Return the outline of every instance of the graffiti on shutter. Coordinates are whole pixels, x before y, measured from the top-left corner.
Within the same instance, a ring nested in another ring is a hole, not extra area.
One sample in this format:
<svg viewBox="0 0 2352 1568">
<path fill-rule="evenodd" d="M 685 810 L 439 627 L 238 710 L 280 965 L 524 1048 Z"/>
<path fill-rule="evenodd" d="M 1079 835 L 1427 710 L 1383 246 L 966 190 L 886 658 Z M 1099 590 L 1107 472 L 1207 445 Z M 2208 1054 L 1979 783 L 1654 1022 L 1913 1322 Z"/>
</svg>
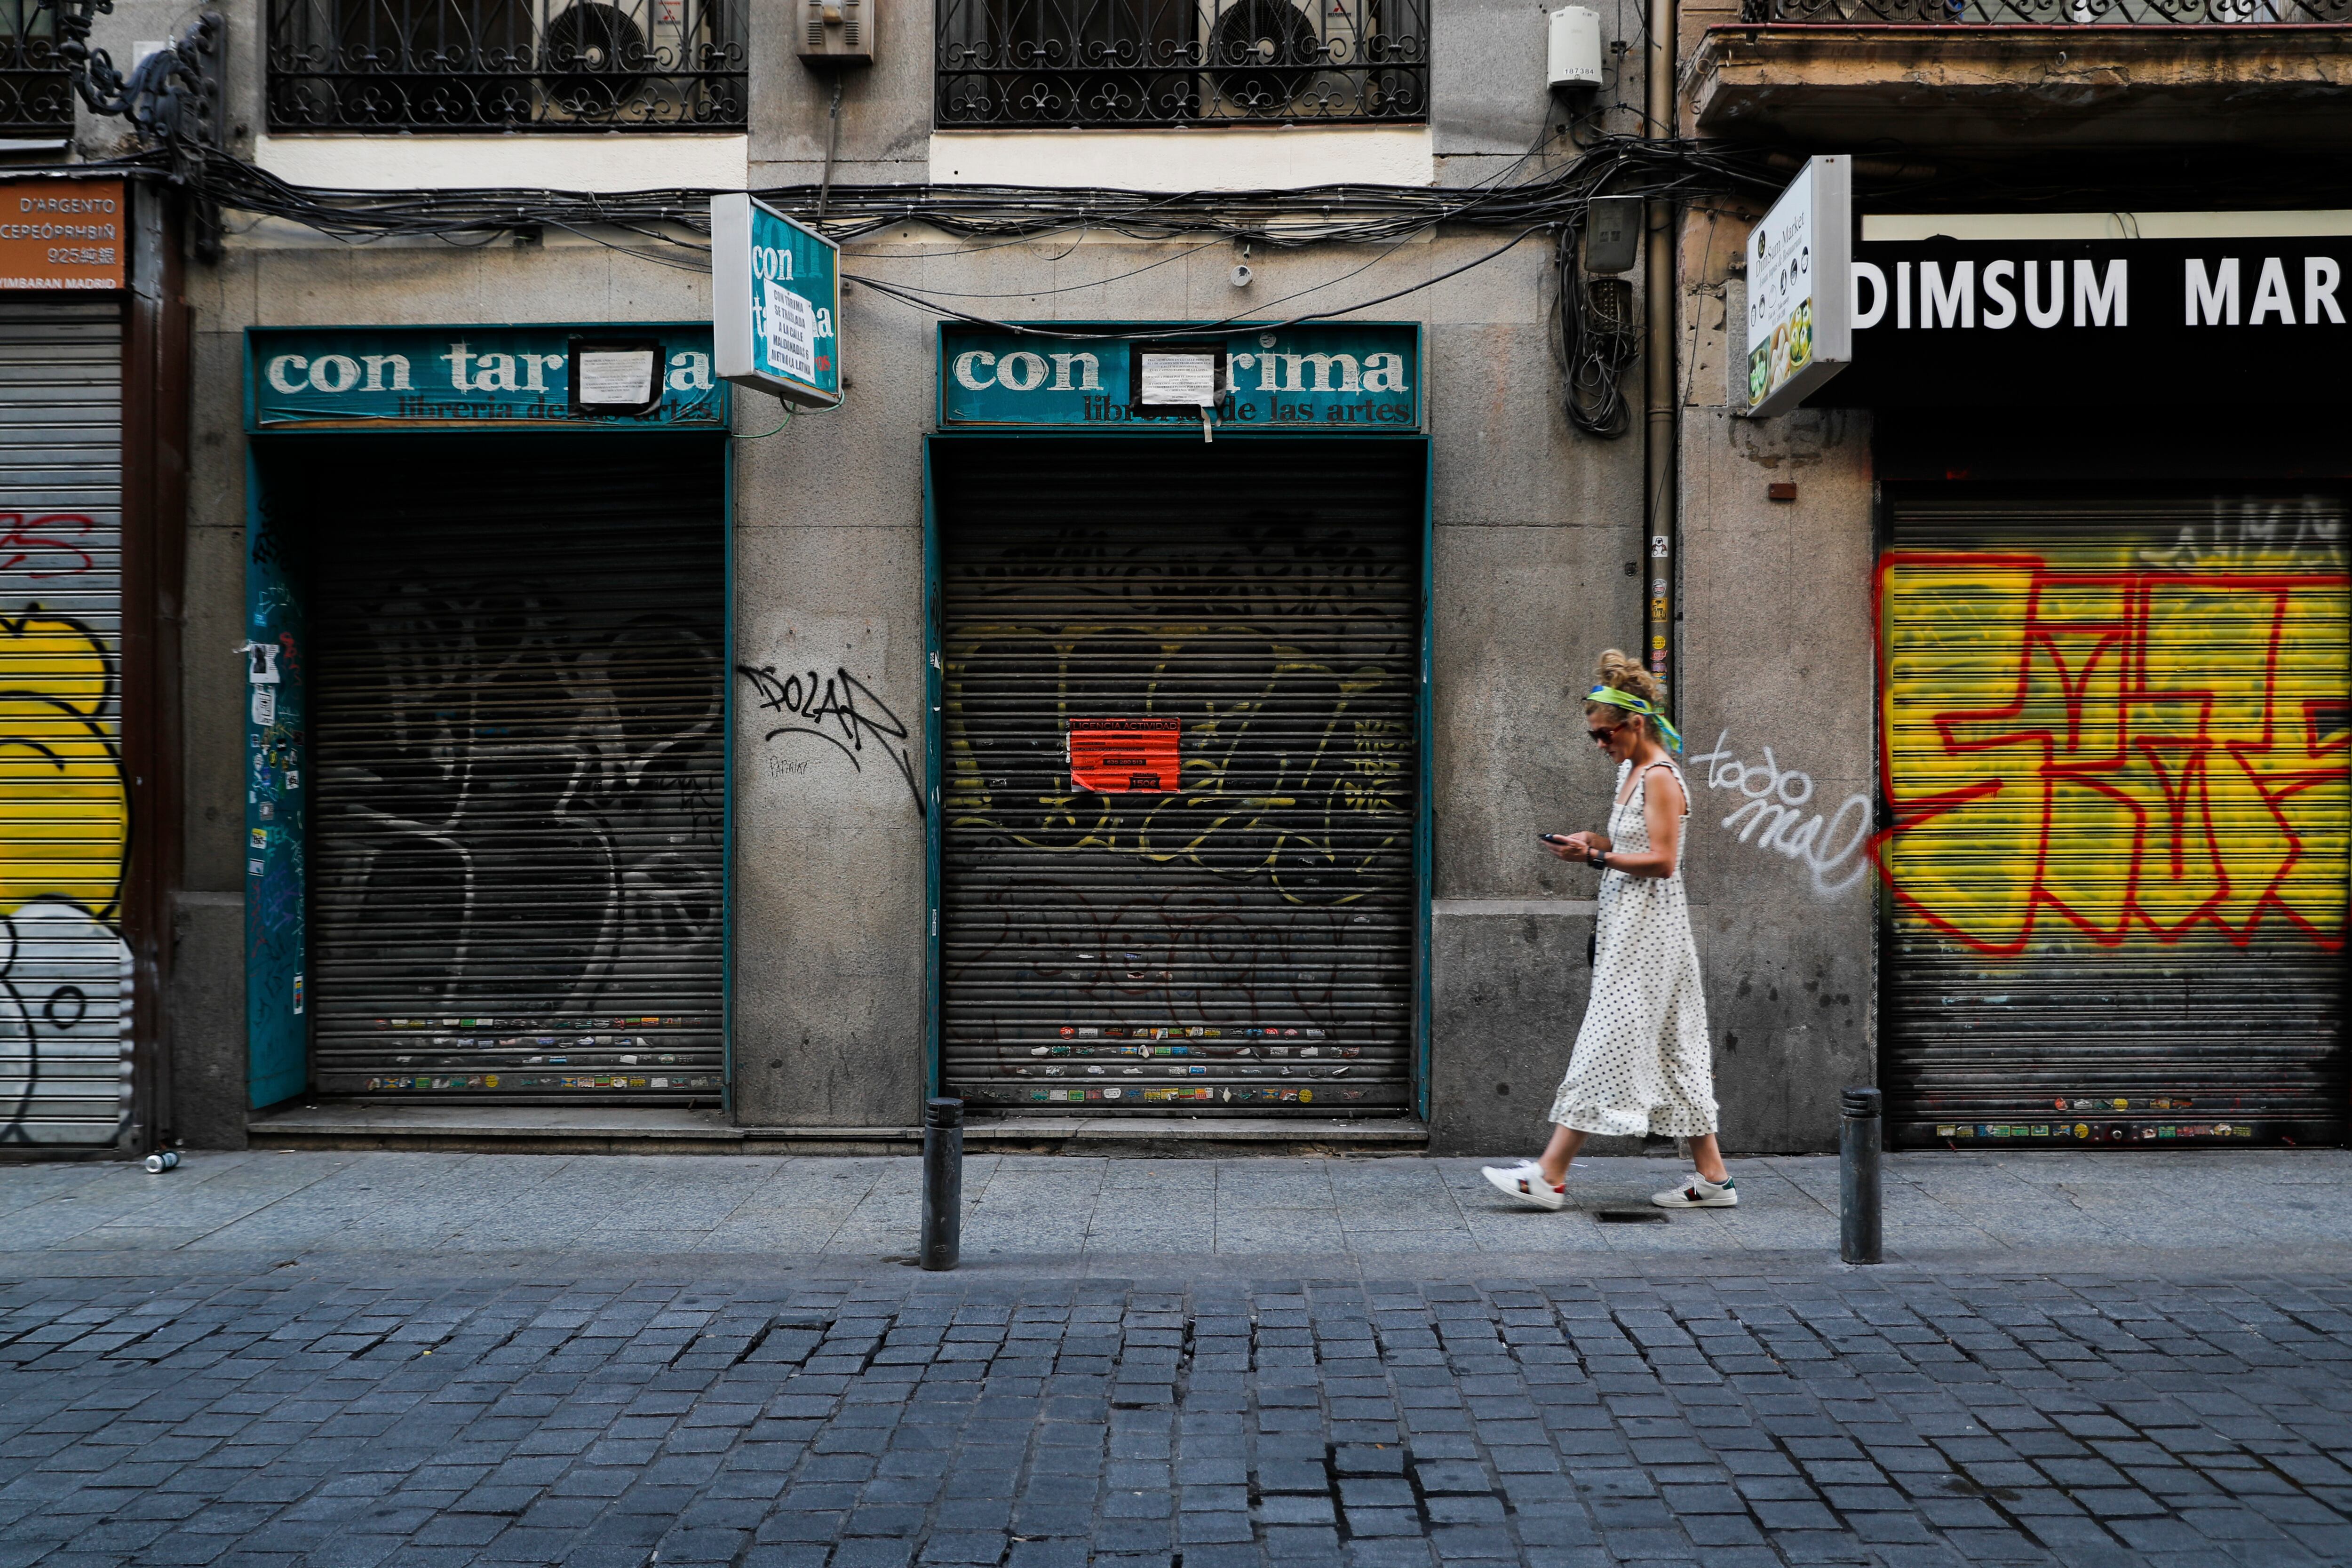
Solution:
<svg viewBox="0 0 2352 1568">
<path fill-rule="evenodd" d="M 38 476 L 0 497 L 0 1143 L 104 1143 L 112 1142 L 128 1115 L 127 950 L 119 934 L 121 889 L 131 829 L 128 790 L 120 757 L 120 334 L 114 307 L 13 307 L 0 313 L 0 365 L 11 374 L 0 400 L 0 460 L 14 474 Z"/>
</svg>

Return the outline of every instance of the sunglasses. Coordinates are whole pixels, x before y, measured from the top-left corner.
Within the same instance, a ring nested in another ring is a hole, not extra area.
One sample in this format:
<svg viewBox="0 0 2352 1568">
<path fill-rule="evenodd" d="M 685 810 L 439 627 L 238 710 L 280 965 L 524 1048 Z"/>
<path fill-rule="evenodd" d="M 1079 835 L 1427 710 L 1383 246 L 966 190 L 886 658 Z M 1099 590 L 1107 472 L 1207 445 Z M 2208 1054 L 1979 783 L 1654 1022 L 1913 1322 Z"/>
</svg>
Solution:
<svg viewBox="0 0 2352 1568">
<path fill-rule="evenodd" d="M 1631 721 L 1626 721 L 1619 724 L 1601 729 L 1588 729 L 1588 736 L 1597 744 L 1605 745 L 1610 738 Z"/>
</svg>

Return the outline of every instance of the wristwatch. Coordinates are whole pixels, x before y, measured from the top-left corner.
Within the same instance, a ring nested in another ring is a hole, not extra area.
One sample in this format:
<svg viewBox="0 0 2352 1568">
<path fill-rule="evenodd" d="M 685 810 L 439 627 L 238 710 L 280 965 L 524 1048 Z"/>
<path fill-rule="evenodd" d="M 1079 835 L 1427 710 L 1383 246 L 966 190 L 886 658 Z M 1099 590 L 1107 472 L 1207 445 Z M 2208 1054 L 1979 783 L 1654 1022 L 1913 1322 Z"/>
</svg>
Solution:
<svg viewBox="0 0 2352 1568">
<path fill-rule="evenodd" d="M 1607 851 L 1595 849 L 1588 853 L 1586 864 L 1595 868 L 1607 870 Z"/>
</svg>

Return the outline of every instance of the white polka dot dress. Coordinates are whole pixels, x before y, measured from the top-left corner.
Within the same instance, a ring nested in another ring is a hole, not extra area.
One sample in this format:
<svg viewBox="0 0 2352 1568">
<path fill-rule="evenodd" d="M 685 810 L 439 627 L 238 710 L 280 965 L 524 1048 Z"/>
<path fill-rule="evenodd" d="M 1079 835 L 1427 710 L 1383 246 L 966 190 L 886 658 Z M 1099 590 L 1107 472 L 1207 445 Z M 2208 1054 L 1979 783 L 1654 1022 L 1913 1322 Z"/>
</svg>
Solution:
<svg viewBox="0 0 2352 1568">
<path fill-rule="evenodd" d="M 1609 870 L 1601 878 L 1591 1000 L 1549 1121 L 1594 1134 L 1692 1137 L 1717 1131 L 1706 1016 L 1685 886 L 1679 866 L 1673 876 L 1663 879 Z M 1622 804 L 1614 805 L 1606 832 L 1616 850 L 1638 853 L 1650 849 L 1644 806 L 1647 776 L 1660 766 L 1680 772 L 1666 763 L 1653 764 Z M 1617 789 L 1622 793 L 1630 762 L 1620 766 Z"/>
</svg>

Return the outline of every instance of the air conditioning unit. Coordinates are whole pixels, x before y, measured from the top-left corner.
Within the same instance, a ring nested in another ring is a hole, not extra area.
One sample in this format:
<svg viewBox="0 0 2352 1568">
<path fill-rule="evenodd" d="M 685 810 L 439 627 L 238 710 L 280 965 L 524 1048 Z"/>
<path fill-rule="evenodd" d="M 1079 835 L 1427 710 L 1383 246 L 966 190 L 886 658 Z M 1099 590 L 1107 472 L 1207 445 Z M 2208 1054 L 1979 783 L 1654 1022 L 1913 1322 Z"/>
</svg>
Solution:
<svg viewBox="0 0 2352 1568">
<path fill-rule="evenodd" d="M 548 17 L 538 37 L 539 80 L 551 106 L 564 116 L 587 120 L 611 119 L 635 95 L 657 54 L 650 49 L 646 31 L 628 11 L 600 0 L 576 0 Z M 677 0 L 650 0 L 656 11 L 678 9 Z"/>
<path fill-rule="evenodd" d="M 799 56 L 804 62 L 845 65 L 873 64 L 875 13 L 880 0 L 800 0 L 803 16 Z"/>
<path fill-rule="evenodd" d="M 1352 11 L 1345 0 L 1334 5 L 1328 33 L 1318 27 L 1315 6 L 1303 7 L 1287 0 L 1226 0 L 1226 6 L 1207 29 L 1202 46 L 1218 114 L 1264 119 L 1280 115 L 1312 86 L 1317 72 L 1333 66 L 1343 68 L 1359 63 L 1360 49 L 1353 30 L 1370 0 L 1360 0 Z"/>
</svg>

